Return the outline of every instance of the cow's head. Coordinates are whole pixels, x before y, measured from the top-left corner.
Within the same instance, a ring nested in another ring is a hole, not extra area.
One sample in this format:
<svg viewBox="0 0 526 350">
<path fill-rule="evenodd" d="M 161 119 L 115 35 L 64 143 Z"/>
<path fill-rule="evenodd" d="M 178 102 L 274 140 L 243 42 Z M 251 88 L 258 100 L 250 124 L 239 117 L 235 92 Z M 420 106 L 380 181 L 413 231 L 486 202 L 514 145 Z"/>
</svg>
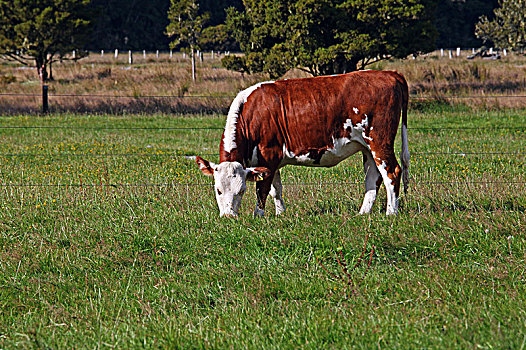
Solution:
<svg viewBox="0 0 526 350">
<path fill-rule="evenodd" d="M 245 168 L 238 162 L 232 162 L 226 161 L 219 164 L 212 163 L 200 157 L 196 157 L 196 161 L 201 171 L 208 176 L 213 176 L 215 181 L 214 188 L 216 198 L 220 212 L 220 216 L 237 216 L 241 201 L 246 189 L 246 181 L 260 181 L 268 178 L 271 174 L 270 170 L 264 167 L 250 168 Z"/>
</svg>

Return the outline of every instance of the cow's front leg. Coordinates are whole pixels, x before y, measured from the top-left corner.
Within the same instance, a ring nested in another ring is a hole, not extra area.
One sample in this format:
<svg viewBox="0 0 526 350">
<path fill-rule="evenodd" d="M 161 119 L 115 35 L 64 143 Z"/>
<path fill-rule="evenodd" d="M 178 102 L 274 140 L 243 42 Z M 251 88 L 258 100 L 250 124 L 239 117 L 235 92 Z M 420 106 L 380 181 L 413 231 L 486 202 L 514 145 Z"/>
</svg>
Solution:
<svg viewBox="0 0 526 350">
<path fill-rule="evenodd" d="M 263 180 L 256 182 L 256 190 L 257 200 L 256 207 L 254 211 L 254 216 L 258 216 L 263 217 L 265 212 L 265 206 L 267 197 L 270 191 L 273 179 L 273 175 Z"/>
<path fill-rule="evenodd" d="M 278 169 L 274 175 L 274 176 L 271 187 L 270 192 L 271 197 L 273 197 L 275 205 L 276 213 L 276 215 L 280 215 L 284 213 L 285 211 L 285 207 L 282 195 L 282 185 L 281 181 L 280 172 Z"/>
</svg>

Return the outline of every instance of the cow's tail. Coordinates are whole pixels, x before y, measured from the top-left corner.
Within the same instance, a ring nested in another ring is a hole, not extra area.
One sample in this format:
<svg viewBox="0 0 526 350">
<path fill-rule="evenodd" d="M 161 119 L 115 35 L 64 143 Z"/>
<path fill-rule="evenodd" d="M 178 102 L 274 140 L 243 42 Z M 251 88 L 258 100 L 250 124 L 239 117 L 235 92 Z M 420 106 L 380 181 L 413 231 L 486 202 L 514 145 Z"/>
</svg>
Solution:
<svg viewBox="0 0 526 350">
<path fill-rule="evenodd" d="M 404 193 L 407 193 L 409 185 L 409 172 L 410 154 L 408 149 L 407 128 L 407 119 L 408 101 L 409 95 L 408 90 L 408 86 L 406 81 L 402 75 L 403 85 L 402 113 L 402 118 L 401 135 L 402 139 L 401 152 L 402 174 L 402 178 L 404 185 Z"/>
</svg>

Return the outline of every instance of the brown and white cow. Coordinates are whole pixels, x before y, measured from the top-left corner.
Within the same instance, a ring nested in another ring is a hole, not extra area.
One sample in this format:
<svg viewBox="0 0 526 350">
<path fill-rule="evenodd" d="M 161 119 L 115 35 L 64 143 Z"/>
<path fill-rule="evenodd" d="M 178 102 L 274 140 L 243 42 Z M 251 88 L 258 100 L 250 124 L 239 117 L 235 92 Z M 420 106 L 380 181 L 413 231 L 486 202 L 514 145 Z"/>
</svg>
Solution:
<svg viewBox="0 0 526 350">
<path fill-rule="evenodd" d="M 358 151 L 362 151 L 365 174 L 365 195 L 360 215 L 370 212 L 383 179 L 387 192 L 387 214 L 397 214 L 400 181 L 403 174 L 404 187 L 407 191 L 409 158 L 407 135 L 407 121 L 408 87 L 404 77 L 396 72 L 360 71 L 346 74 L 260 83 L 240 92 L 231 104 L 220 146 L 220 164 L 215 164 L 196 156 L 196 160 L 203 174 L 214 177 L 216 197 L 221 216 L 236 216 L 246 189 L 246 181 L 256 181 L 257 201 L 255 215 L 264 215 L 265 203 L 269 193 L 274 199 L 277 214 L 283 213 L 285 208 L 282 196 L 282 187 L 279 169 L 286 165 L 294 165 L 332 167 Z M 400 117 L 402 111 L 402 169 L 398 163 L 393 150 Z"/>
</svg>

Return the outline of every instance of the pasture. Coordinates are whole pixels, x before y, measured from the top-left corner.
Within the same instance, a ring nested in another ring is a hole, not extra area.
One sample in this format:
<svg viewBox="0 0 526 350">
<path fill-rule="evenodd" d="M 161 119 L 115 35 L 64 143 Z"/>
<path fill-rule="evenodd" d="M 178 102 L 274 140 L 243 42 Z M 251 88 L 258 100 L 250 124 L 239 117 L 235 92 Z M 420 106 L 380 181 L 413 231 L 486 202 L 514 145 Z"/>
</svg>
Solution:
<svg viewBox="0 0 526 350">
<path fill-rule="evenodd" d="M 524 111 L 482 112 L 459 107 L 410 113 L 411 191 L 401 199 L 401 216 L 385 217 L 383 191 L 370 216 L 357 216 L 363 193 L 361 157 L 357 155 L 332 169 L 283 168 L 283 179 L 288 212 L 281 217 L 252 218 L 255 195 L 252 187 L 247 193 L 239 220 L 219 220 L 210 180 L 202 176 L 188 154 L 214 154 L 225 116 L 89 115 L 12 116 L 2 118 L 2 127 L 40 126 L 45 128 L 1 129 L 1 168 L 0 347 L 102 348 L 159 347 L 364 347 L 498 347 L 521 348 L 525 341 L 526 181 Z M 342 274 L 336 256 L 341 251 L 350 270 L 361 254 L 367 234 L 367 253 L 375 246 L 369 269 L 365 261 L 352 272 L 349 286 L 346 279 L 331 280 L 331 274 Z M 189 127 L 214 127 L 219 129 L 175 129 Z M 441 125 L 444 129 L 414 129 Z M 116 129 L 129 125 L 137 129 Z M 507 129 L 521 124 L 523 129 Z"/>
<path fill-rule="evenodd" d="M 411 183 L 409 193 L 401 198 L 399 217 L 385 217 L 385 193 L 383 186 L 371 215 L 358 216 L 364 190 L 361 155 L 355 155 L 331 169 L 288 167 L 281 169 L 287 213 L 276 218 L 271 201 L 265 218 L 253 218 L 255 196 L 253 183 L 247 190 L 238 219 L 220 219 L 210 179 L 203 176 L 190 156 L 201 155 L 216 162 L 218 145 L 225 119 L 225 114 L 104 113 L 82 114 L 69 112 L 44 115 L 14 113 L 0 118 L 0 349 L 8 348 L 433 348 L 522 348 L 526 347 L 526 124 L 524 108 L 505 108 L 413 103 L 408 115 Z M 12 89 L 22 92 L 26 84 Z M 396 148 L 399 157 L 400 136 Z"/>
</svg>

